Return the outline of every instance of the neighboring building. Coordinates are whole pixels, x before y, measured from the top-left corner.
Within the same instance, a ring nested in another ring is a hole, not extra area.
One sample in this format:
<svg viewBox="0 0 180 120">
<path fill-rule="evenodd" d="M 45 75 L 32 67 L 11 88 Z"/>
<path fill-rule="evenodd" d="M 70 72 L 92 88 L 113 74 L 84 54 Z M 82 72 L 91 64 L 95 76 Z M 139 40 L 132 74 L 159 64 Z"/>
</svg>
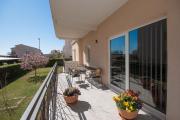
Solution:
<svg viewBox="0 0 180 120">
<path fill-rule="evenodd" d="M 16 58 L 8 57 L 1 57 L 0 55 L 0 61 L 5 61 L 16 60 L 20 60 L 20 58 Z"/>
<path fill-rule="evenodd" d="M 51 54 L 42 54 L 45 56 L 49 58 L 51 57 Z"/>
<path fill-rule="evenodd" d="M 144 102 L 145 104 L 143 108 L 150 113 L 161 119 L 174 120 L 180 120 L 180 115 L 179 111 L 180 103 L 180 46 L 180 0 L 97 0 L 50 0 L 52 10 L 52 14 L 57 38 L 77 41 L 72 44 L 73 60 L 85 65 L 99 67 L 103 69 L 102 76 L 103 84 L 118 92 L 126 89 L 130 89 L 141 92 L 140 97 Z"/>
<path fill-rule="evenodd" d="M 11 48 L 11 56 L 17 57 L 21 58 L 24 54 L 31 53 L 38 53 L 42 54 L 41 50 L 38 49 L 34 47 L 27 46 L 27 45 L 26 45 L 21 44 L 17 45 L 13 48 Z"/>
<path fill-rule="evenodd" d="M 51 50 L 50 54 L 62 53 L 61 52 L 60 50 Z"/>
<path fill-rule="evenodd" d="M 0 66 L 4 64 L 10 64 L 19 62 L 20 58 L 15 58 L 11 56 L 1 55 L 0 56 Z"/>
<path fill-rule="evenodd" d="M 66 59 L 72 59 L 72 47 L 71 42 L 73 41 L 69 40 L 67 40 L 66 39 L 65 44 L 63 48 L 63 57 Z"/>
</svg>

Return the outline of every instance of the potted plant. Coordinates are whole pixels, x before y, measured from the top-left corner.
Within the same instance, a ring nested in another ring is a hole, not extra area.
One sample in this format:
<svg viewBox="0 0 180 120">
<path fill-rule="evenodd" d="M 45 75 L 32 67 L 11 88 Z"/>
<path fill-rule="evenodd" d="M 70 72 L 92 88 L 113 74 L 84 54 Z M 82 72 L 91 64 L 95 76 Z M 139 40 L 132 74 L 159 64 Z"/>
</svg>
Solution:
<svg viewBox="0 0 180 120">
<path fill-rule="evenodd" d="M 68 87 L 70 88 L 65 89 L 64 93 L 63 91 L 64 98 L 67 104 L 72 104 L 77 102 L 78 100 L 78 95 L 81 95 L 81 93 L 78 88 L 72 87 Z"/>
<path fill-rule="evenodd" d="M 128 91 L 123 92 L 118 95 L 113 97 L 113 99 L 116 103 L 119 113 L 120 116 L 125 119 L 135 119 L 137 116 L 139 111 L 142 107 L 142 102 L 139 98 L 139 94 L 131 90 L 126 90 Z"/>
</svg>

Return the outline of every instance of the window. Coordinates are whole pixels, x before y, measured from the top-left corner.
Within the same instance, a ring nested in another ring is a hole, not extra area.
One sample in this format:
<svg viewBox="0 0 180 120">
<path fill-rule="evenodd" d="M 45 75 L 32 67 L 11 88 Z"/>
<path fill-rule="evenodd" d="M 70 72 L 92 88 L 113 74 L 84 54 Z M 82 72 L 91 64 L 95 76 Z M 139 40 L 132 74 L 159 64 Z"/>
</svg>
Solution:
<svg viewBox="0 0 180 120">
<path fill-rule="evenodd" d="M 166 109 L 166 106 L 167 82 L 166 76 L 167 72 L 167 54 L 166 50 L 167 46 L 166 44 L 167 40 L 166 35 L 167 35 L 166 30 L 166 20 L 162 20 L 160 21 L 152 24 L 133 30 L 129 32 L 129 71 L 130 89 L 141 92 L 140 97 L 140 98 L 147 104 L 151 106 L 164 113 L 165 113 Z"/>
<path fill-rule="evenodd" d="M 111 84 L 116 85 L 114 86 L 118 87 L 122 89 L 125 89 L 125 36 L 120 36 L 120 37 L 113 39 L 110 41 L 110 51 L 111 67 L 110 65 L 111 73 Z"/>
</svg>

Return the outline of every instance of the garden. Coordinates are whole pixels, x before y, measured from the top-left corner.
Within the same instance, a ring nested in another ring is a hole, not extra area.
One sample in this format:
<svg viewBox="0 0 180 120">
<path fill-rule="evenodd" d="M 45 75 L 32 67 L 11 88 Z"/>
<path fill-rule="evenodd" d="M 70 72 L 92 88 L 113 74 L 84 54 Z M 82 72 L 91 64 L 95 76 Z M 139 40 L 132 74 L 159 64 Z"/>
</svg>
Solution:
<svg viewBox="0 0 180 120">
<path fill-rule="evenodd" d="M 57 61 L 55 60 L 50 60 L 42 55 L 38 54 L 28 54 L 24 55 L 20 62 L 21 63 L 15 63 L 3 65 L 0 66 L 0 87 L 0 120 L 19 120 L 30 102 L 38 89 L 43 81 L 46 77 L 50 70 L 52 66 L 51 65 Z M 58 67 L 58 72 L 62 72 L 62 67 Z"/>
</svg>

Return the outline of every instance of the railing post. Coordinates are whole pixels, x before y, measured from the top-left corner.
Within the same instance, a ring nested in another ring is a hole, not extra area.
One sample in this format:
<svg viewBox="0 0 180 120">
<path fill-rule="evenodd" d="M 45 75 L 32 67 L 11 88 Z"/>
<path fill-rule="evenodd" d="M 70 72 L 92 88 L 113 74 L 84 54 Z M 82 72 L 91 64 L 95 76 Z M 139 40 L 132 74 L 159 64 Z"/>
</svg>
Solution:
<svg viewBox="0 0 180 120">
<path fill-rule="evenodd" d="M 57 81 L 58 83 L 57 79 L 58 81 L 57 67 L 55 69 L 54 76 L 54 80 L 53 85 L 54 83 L 53 88 L 54 86 L 52 93 L 53 91 L 52 96 L 53 94 L 52 101 L 52 107 L 54 108 L 53 111 L 53 116 L 52 114 L 53 118 L 51 119 L 55 120 L 56 112 L 56 104 L 57 90 Z"/>
</svg>

